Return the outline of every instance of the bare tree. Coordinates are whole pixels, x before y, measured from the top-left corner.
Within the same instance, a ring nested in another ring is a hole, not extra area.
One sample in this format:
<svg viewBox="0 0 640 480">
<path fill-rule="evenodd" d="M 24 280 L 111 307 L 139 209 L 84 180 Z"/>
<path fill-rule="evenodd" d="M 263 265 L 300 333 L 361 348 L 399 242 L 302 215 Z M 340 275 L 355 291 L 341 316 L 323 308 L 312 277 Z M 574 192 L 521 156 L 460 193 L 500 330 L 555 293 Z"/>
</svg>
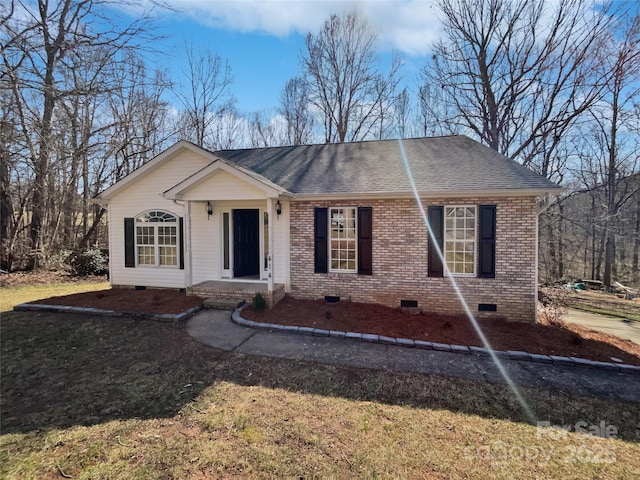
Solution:
<svg viewBox="0 0 640 480">
<path fill-rule="evenodd" d="M 248 121 L 249 136 L 251 148 L 260 148 L 277 146 L 281 146 L 287 144 L 287 133 L 283 118 L 268 111 L 262 111 L 251 114 Z"/>
<path fill-rule="evenodd" d="M 415 121 L 418 135 L 425 136 L 449 135 L 456 133 L 456 127 L 452 123 L 452 119 L 456 116 L 453 112 L 447 109 L 448 104 L 442 99 L 442 92 L 439 86 L 434 86 L 428 83 L 423 83 L 418 90 L 418 106 Z"/>
<path fill-rule="evenodd" d="M 584 251 L 583 263 L 592 278 L 601 279 L 608 289 L 616 278 L 624 277 L 632 281 L 637 281 L 637 237 L 638 225 L 637 200 L 640 190 L 640 112 L 637 107 L 637 99 L 640 95 L 640 16 L 636 14 L 619 17 L 612 25 L 611 31 L 601 39 L 606 54 L 603 58 L 603 66 L 610 74 L 600 100 L 588 110 L 586 117 L 572 132 L 572 148 L 579 161 L 573 174 L 579 183 L 574 189 L 573 194 L 564 199 L 567 214 L 558 217 L 574 230 L 575 251 Z M 558 264 L 560 259 L 570 257 L 572 252 L 567 250 L 561 236 L 562 230 L 555 233 L 557 240 L 557 258 L 553 258 L 553 249 L 548 249 L 551 263 Z M 548 234 L 548 242 L 554 242 L 553 235 Z"/>
<path fill-rule="evenodd" d="M 636 206 L 635 238 L 633 243 L 632 266 L 632 280 L 636 286 L 640 283 L 640 199 L 638 199 Z"/>
<path fill-rule="evenodd" d="M 400 138 L 408 138 L 413 132 L 411 125 L 411 104 L 409 90 L 406 87 L 395 96 L 393 104 L 393 112 L 395 127 L 395 133 Z"/>
<path fill-rule="evenodd" d="M 105 59 L 116 59 L 123 51 L 139 48 L 151 40 L 148 30 L 148 16 L 144 15 L 128 26 L 121 27 L 113 17 L 113 11 L 107 11 L 109 1 L 65 0 L 54 2 L 38 0 L 34 7 L 20 3 L 20 14 L 2 21 L 1 32 L 3 41 L 2 58 L 4 68 L 3 87 L 11 91 L 11 101 L 15 108 L 16 123 L 19 139 L 13 150 L 31 171 L 32 192 L 28 207 L 30 213 L 29 236 L 31 251 L 31 267 L 36 266 L 38 256 L 45 251 L 57 224 L 55 213 L 50 208 L 56 201 L 55 184 L 52 180 L 52 169 L 54 162 L 69 151 L 60 151 L 60 134 L 66 128 L 56 121 L 65 115 L 62 108 L 66 98 L 75 95 L 88 96 L 96 94 L 95 85 L 82 85 L 69 81 L 83 54 L 98 48 Z M 98 63 L 98 70 L 105 66 L 107 61 Z"/>
<path fill-rule="evenodd" d="M 217 138 L 225 127 L 217 124 L 232 113 L 235 100 L 230 89 L 233 79 L 229 63 L 211 50 L 195 51 L 193 46 L 186 45 L 187 70 L 185 74 L 188 86 L 185 93 L 180 89 L 175 91 L 183 106 L 182 116 L 179 129 L 180 135 L 198 145 L 206 148 L 215 149 L 223 147 Z"/>
<path fill-rule="evenodd" d="M 0 269 L 9 271 L 11 269 L 12 259 L 10 244 L 15 230 L 13 219 L 14 219 L 14 209 L 11 190 L 12 168 L 12 162 L 10 144 L 15 141 L 14 134 L 14 126 L 4 116 L 0 123 L 0 243 Z"/>
<path fill-rule="evenodd" d="M 291 145 L 299 145 L 311 143 L 313 139 L 314 123 L 314 119 L 309 107 L 310 103 L 308 85 L 304 79 L 300 77 L 294 77 L 288 81 L 280 95 L 280 112 L 286 122 L 287 130 L 287 142 Z"/>
<path fill-rule="evenodd" d="M 602 67 L 602 38 L 606 36 L 611 12 L 607 5 L 596 8 L 581 0 L 439 0 L 443 16 L 444 38 L 435 46 L 435 61 L 423 71 L 424 83 L 440 90 L 454 116 L 442 120 L 456 126 L 460 133 L 471 133 L 488 146 L 515 159 L 550 178 L 561 179 L 563 165 L 557 165 L 555 153 L 563 137 L 578 118 L 600 99 L 608 74 Z"/>
<path fill-rule="evenodd" d="M 606 194 L 606 212 L 604 229 L 606 233 L 603 282 L 608 290 L 612 284 L 612 271 L 615 267 L 617 224 L 615 220 L 621 208 L 630 200 L 636 197 L 640 189 L 636 184 L 628 188 L 628 183 L 619 181 L 637 172 L 639 167 L 640 141 L 637 136 L 640 132 L 640 117 L 634 103 L 640 95 L 640 31 L 640 13 L 621 19 L 621 27 L 612 31 L 608 36 L 606 62 L 607 67 L 611 74 L 611 81 L 607 83 L 604 98 L 591 109 L 593 122 L 597 127 L 594 132 L 601 140 L 600 170 Z"/>
<path fill-rule="evenodd" d="M 376 65 L 375 48 L 376 36 L 369 25 L 353 11 L 341 16 L 331 15 L 317 34 L 307 33 L 305 44 L 307 48 L 301 59 L 305 77 L 309 87 L 309 96 L 311 103 L 321 112 L 326 142 L 340 142 L 361 140 L 366 138 L 380 136 L 382 122 L 395 93 L 400 63 L 396 56 L 388 74 L 383 74 Z"/>
<path fill-rule="evenodd" d="M 125 176 L 159 153 L 172 133 L 167 120 L 169 105 L 162 95 L 172 86 L 164 71 L 149 72 L 142 58 L 132 52 L 123 57 L 113 72 L 119 86 L 117 94 L 111 95 L 107 98 L 109 116 L 114 124 L 108 147 L 113 158 L 106 174 L 113 175 L 112 180 L 116 181 Z"/>
</svg>

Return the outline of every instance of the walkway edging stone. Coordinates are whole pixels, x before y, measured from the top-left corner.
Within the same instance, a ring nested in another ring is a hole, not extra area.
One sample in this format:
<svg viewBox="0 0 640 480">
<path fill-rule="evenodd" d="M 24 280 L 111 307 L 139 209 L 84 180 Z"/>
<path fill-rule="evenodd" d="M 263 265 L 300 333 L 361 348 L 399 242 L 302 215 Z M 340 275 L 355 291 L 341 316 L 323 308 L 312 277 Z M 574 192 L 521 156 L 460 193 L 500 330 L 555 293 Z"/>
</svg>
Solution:
<svg viewBox="0 0 640 480">
<path fill-rule="evenodd" d="M 429 350 L 443 351 L 465 355 L 473 355 L 488 356 L 492 354 L 499 357 L 531 363 L 539 363 L 578 367 L 585 367 L 620 372 L 630 374 L 640 375 L 640 366 L 631 365 L 622 363 L 615 363 L 589 360 L 576 357 L 536 354 L 519 351 L 511 351 L 491 350 L 481 347 L 429 342 L 418 340 L 391 337 L 373 334 L 368 334 L 320 329 L 310 327 L 290 326 L 260 322 L 244 319 L 241 315 L 242 310 L 249 305 L 245 304 L 237 308 L 232 314 L 232 321 L 241 326 L 258 329 L 317 336 L 328 336 L 338 338 L 344 338 L 366 342 L 401 346 Z"/>
<path fill-rule="evenodd" d="M 14 306 L 13 311 L 35 311 L 61 313 L 86 314 L 125 318 L 149 319 L 164 322 L 172 322 L 176 323 L 184 321 L 190 318 L 202 309 L 203 305 L 198 305 L 186 311 L 175 314 L 152 314 L 143 312 L 129 311 L 119 311 L 95 308 L 53 305 L 29 303 L 25 303 Z M 257 324 L 259 322 L 252 322 Z"/>
</svg>

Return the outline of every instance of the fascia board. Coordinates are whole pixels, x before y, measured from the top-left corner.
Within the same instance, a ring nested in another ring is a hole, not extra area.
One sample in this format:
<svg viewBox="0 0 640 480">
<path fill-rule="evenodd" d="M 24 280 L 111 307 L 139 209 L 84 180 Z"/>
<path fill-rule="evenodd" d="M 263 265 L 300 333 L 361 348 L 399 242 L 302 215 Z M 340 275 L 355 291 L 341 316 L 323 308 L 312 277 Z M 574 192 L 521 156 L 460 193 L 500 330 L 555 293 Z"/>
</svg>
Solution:
<svg viewBox="0 0 640 480">
<path fill-rule="evenodd" d="M 514 189 L 492 190 L 479 190 L 428 192 L 418 192 L 418 197 L 422 199 L 435 198 L 452 198 L 475 197 L 529 197 L 545 195 L 560 195 L 564 190 L 564 188 L 555 188 L 551 189 Z M 293 194 L 292 201 L 313 201 L 332 200 L 355 199 L 388 199 L 415 198 L 414 194 L 410 192 L 356 192 L 352 193 L 346 192 L 344 193 L 320 194 Z"/>
</svg>

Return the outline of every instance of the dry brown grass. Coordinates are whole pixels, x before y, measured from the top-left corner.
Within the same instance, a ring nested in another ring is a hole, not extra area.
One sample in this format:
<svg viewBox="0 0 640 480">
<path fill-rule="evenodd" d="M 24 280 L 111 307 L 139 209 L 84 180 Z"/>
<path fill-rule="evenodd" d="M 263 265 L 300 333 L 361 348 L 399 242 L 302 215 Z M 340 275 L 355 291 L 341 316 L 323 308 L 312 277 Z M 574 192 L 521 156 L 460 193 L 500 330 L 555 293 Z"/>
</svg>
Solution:
<svg viewBox="0 0 640 480">
<path fill-rule="evenodd" d="M 607 440 L 580 434 L 538 435 L 507 387 L 457 379 L 329 366 L 224 353 L 194 342 L 183 327 L 145 321 L 45 314 L 10 313 L 2 316 L 2 435 L 0 439 L 0 476 L 5 479 L 61 478 L 61 472 L 74 478 L 252 478 L 294 477 L 365 478 L 632 478 L 640 472 L 640 405 L 555 392 L 524 390 L 523 394 L 538 418 L 556 425 L 573 425 L 582 420 L 594 425 L 602 420 L 619 427 L 618 438 Z"/>
<path fill-rule="evenodd" d="M 565 305 L 591 312 L 620 317 L 636 321 L 640 321 L 640 297 L 631 300 L 617 295 L 598 291 L 586 290 L 584 291 L 571 291 L 567 296 Z"/>
<path fill-rule="evenodd" d="M 54 296 L 65 295 L 93 291 L 105 290 L 110 288 L 110 284 L 102 276 L 89 279 L 82 279 L 71 277 L 64 277 L 48 272 L 41 274 L 12 274 L 0 276 L 0 312 L 6 312 L 12 310 L 15 305 L 26 302 L 48 298 Z"/>
<path fill-rule="evenodd" d="M 528 421 L 508 387 L 442 377 L 320 365 L 224 353 L 197 343 L 187 335 L 184 326 L 126 319 L 4 312 L 0 324 L 1 351 L 0 478 L 33 479 L 194 478 L 374 478 L 637 478 L 640 473 L 640 404 L 585 397 L 559 392 L 525 390 L 521 392 L 538 418 L 554 425 L 596 424 L 602 420 L 619 428 L 615 440 L 553 430 L 539 431 Z"/>
</svg>

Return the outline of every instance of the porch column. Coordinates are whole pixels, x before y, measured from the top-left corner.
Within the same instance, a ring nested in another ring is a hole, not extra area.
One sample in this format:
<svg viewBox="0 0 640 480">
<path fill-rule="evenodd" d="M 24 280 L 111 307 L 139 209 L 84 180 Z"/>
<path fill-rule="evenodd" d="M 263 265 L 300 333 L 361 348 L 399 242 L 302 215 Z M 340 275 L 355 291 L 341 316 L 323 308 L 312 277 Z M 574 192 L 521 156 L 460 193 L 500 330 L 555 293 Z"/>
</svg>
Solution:
<svg viewBox="0 0 640 480">
<path fill-rule="evenodd" d="M 186 200 L 184 206 L 184 243 L 183 247 L 184 251 L 184 259 L 185 287 L 189 287 L 193 286 L 192 273 L 191 238 L 191 201 Z"/>
<path fill-rule="evenodd" d="M 273 236 L 273 225 L 274 221 L 273 216 L 273 200 L 270 196 L 267 199 L 268 225 L 268 244 L 269 253 L 267 258 L 269 271 L 268 276 L 268 292 L 273 292 L 274 288 L 274 280 L 273 255 L 273 247 L 274 243 Z"/>
</svg>

